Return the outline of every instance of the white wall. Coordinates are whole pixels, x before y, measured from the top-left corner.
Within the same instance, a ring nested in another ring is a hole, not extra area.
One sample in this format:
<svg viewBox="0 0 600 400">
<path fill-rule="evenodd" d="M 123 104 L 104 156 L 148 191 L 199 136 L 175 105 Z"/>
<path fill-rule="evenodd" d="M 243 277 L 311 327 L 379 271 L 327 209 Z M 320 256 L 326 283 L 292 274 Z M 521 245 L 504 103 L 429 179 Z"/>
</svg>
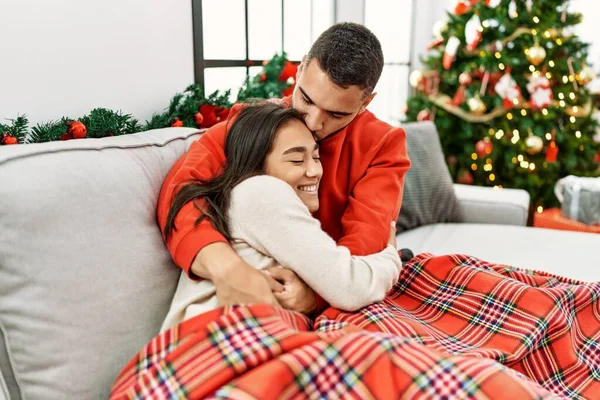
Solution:
<svg viewBox="0 0 600 400">
<path fill-rule="evenodd" d="M 579 35 L 583 41 L 591 44 L 588 61 L 593 65 L 594 70 L 598 73 L 600 73 L 600 37 L 598 34 L 599 31 L 596 25 L 600 19 L 600 3 L 596 0 L 571 0 L 571 6 L 572 10 L 580 12 L 583 14 L 583 22 L 575 28 L 575 33 Z"/>
<path fill-rule="evenodd" d="M 193 46 L 191 0 L 0 0 L 0 119 L 13 118 L 25 112 L 34 124 L 63 116 L 78 117 L 98 106 L 130 113 L 143 121 L 167 106 L 171 96 L 193 82 Z"/>
</svg>

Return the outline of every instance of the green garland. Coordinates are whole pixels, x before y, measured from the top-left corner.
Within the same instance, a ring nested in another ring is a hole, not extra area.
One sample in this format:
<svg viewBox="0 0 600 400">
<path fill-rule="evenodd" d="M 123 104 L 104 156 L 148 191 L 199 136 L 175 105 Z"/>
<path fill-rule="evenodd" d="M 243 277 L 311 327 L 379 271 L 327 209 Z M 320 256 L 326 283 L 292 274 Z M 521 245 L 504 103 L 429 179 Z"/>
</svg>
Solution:
<svg viewBox="0 0 600 400">
<path fill-rule="evenodd" d="M 20 115 L 13 119 L 7 119 L 7 124 L 0 123 L 0 145 L 39 143 L 80 138 L 100 138 L 110 136 L 116 136 L 173 126 L 183 127 L 207 128 L 227 116 L 232 104 L 229 99 L 232 90 L 216 91 L 206 96 L 202 86 L 194 84 L 187 87 L 184 92 L 175 94 L 171 100 L 167 109 L 159 113 L 155 113 L 146 123 L 141 123 L 131 115 L 103 108 L 94 109 L 84 116 L 75 119 L 66 117 L 51 121 L 41 123 L 29 128 L 29 121 L 26 115 Z M 244 102 L 252 98 L 262 98 L 283 97 L 292 90 L 297 66 L 287 60 L 286 54 L 282 53 L 265 62 L 262 71 L 254 77 L 248 77 L 238 93 L 236 102 Z"/>
</svg>

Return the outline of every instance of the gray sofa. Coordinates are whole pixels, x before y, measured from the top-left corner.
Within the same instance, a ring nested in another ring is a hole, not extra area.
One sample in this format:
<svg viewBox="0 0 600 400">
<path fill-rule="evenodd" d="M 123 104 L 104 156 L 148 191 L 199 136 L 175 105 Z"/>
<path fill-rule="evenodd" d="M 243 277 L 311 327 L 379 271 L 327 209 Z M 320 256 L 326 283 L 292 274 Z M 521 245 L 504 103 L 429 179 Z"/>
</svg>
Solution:
<svg viewBox="0 0 600 400">
<path fill-rule="evenodd" d="M 165 249 L 155 219 L 155 207 L 160 186 L 170 167 L 198 136 L 198 131 L 184 128 L 169 128 L 125 136 L 21 146 L 0 146 L 0 399 L 98 399 L 107 397 L 114 379 L 128 360 L 157 332 L 168 308 L 179 274 Z M 599 280 L 599 237 L 591 234 L 542 230 L 525 227 L 529 199 L 526 192 L 454 186 L 465 212 L 462 223 L 430 224 L 398 234 L 398 246 L 411 248 L 414 252 L 469 253 L 494 261 L 545 270 L 582 279 Z"/>
</svg>

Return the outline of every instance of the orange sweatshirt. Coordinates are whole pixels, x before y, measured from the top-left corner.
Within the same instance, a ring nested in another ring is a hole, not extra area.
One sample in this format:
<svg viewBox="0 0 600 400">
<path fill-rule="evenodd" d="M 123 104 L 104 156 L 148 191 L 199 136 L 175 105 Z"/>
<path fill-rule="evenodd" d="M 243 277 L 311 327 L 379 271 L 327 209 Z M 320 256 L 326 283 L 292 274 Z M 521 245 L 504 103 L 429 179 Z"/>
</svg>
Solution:
<svg viewBox="0 0 600 400">
<path fill-rule="evenodd" d="M 342 246 L 348 247 L 352 255 L 366 255 L 379 252 L 386 247 L 390 230 L 390 222 L 397 219 L 402 199 L 404 177 L 410 165 L 406 148 L 406 136 L 403 128 L 393 127 L 379 120 L 368 110 L 360 114 L 343 130 L 320 141 L 320 156 L 323 167 L 323 174 L 319 191 L 320 209 L 313 215 L 320 220 L 323 230 Z M 178 185 L 190 179 L 209 179 L 219 172 L 225 160 L 224 149 L 226 133 L 226 122 L 221 122 L 204 133 L 174 165 L 163 183 L 158 203 L 157 214 L 160 227 L 164 226 L 174 192 Z M 182 208 L 175 220 L 176 228 L 167 246 L 176 264 L 188 273 L 195 256 L 203 247 L 216 242 L 228 242 L 207 220 L 195 227 L 199 211 L 190 202 Z"/>
</svg>

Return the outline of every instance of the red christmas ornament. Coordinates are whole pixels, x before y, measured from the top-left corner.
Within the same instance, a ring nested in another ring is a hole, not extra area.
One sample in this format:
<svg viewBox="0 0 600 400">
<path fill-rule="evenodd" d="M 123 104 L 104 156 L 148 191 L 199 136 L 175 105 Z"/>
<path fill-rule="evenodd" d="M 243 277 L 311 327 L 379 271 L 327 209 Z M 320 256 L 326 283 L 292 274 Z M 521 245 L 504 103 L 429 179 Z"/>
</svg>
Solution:
<svg viewBox="0 0 600 400">
<path fill-rule="evenodd" d="M 492 154 L 491 153 L 493 149 L 493 144 L 489 138 L 485 136 L 485 138 L 481 140 L 476 143 L 475 148 L 476 152 L 479 157 L 483 157 L 486 155 Z"/>
<path fill-rule="evenodd" d="M 474 179 L 472 174 L 468 171 L 462 169 L 457 178 L 457 183 L 470 185 L 474 183 Z"/>
<path fill-rule="evenodd" d="M 421 121 L 419 122 L 426 121 L 430 121 L 431 119 L 431 111 L 428 109 L 422 109 L 417 115 L 417 121 Z"/>
<path fill-rule="evenodd" d="M 65 141 L 74 139 L 72 135 L 68 133 L 64 133 L 66 134 L 62 134 L 60 138 L 61 141 Z"/>
<path fill-rule="evenodd" d="M 555 139 L 556 131 L 554 128 L 552 131 L 551 140 L 547 148 L 546 153 L 546 161 L 549 163 L 555 163 L 557 160 L 557 158 L 559 150 L 557 145 L 556 144 Z"/>
<path fill-rule="evenodd" d="M 471 8 L 470 4 L 467 1 L 461 0 L 459 1 L 458 1 L 455 7 L 455 14 L 460 16 L 461 15 L 462 15 L 469 11 Z"/>
<path fill-rule="evenodd" d="M 597 154 L 596 152 L 595 158 L 595 162 L 599 164 L 600 164 L 600 152 L 598 152 Z"/>
<path fill-rule="evenodd" d="M 183 127 L 184 125 L 183 121 L 179 120 L 181 119 L 176 118 L 172 124 L 171 126 L 174 127 Z"/>
<path fill-rule="evenodd" d="M 18 144 L 18 140 L 16 137 L 6 134 L 8 133 L 3 133 L 2 138 L 0 141 L 1 144 L 4 145 L 11 145 Z"/>
<path fill-rule="evenodd" d="M 262 82 L 266 81 L 267 79 L 267 77 L 265 73 L 263 72 L 264 73 L 260 73 L 259 77 L 259 81 Z"/>
<path fill-rule="evenodd" d="M 86 126 L 81 122 L 79 121 L 75 121 L 68 124 L 68 128 L 67 132 L 72 138 L 77 139 L 81 139 L 86 137 L 87 133 L 87 130 Z"/>
<path fill-rule="evenodd" d="M 554 137 L 548 146 L 546 153 L 546 161 L 550 163 L 555 163 L 557 160 L 558 151 L 559 151 L 558 147 L 555 142 Z"/>
<path fill-rule="evenodd" d="M 279 81 L 284 82 L 291 78 L 295 79 L 297 73 L 298 67 L 297 65 L 289 61 L 286 61 L 278 78 Z"/>
<path fill-rule="evenodd" d="M 449 38 L 445 48 L 442 61 L 444 69 L 449 70 L 452 65 L 455 59 L 458 48 L 461 43 L 459 39 L 455 36 Z"/>
<path fill-rule="evenodd" d="M 194 115 L 194 120 L 197 127 L 201 127 L 202 123 L 204 119 L 203 114 L 199 112 Z"/>
</svg>

